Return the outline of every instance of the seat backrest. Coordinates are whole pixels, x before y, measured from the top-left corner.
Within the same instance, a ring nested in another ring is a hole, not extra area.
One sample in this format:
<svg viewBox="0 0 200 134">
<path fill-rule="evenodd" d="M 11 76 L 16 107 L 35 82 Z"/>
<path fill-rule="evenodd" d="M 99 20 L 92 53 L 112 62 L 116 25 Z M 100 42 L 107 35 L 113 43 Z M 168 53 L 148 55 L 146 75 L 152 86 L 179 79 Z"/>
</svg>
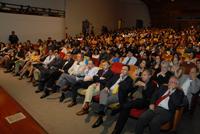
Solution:
<svg viewBox="0 0 200 134">
<path fill-rule="evenodd" d="M 120 74 L 123 66 L 123 64 L 118 62 L 116 62 L 112 64 L 111 67 L 111 71 L 116 74 Z"/>
<path fill-rule="evenodd" d="M 99 66 L 100 64 L 100 63 L 99 59 L 95 58 L 92 58 L 92 62 L 93 61 L 95 66 Z"/>
<path fill-rule="evenodd" d="M 176 131 L 177 127 L 181 120 L 183 114 L 184 108 L 185 107 L 181 107 L 177 109 L 174 116 L 172 128 L 170 131 Z"/>
<path fill-rule="evenodd" d="M 130 66 L 129 75 L 134 81 L 136 78 L 136 74 L 137 66 L 133 65 L 128 65 Z"/>
<path fill-rule="evenodd" d="M 63 58 L 65 57 L 65 53 L 61 52 L 59 52 L 60 57 Z"/>
<path fill-rule="evenodd" d="M 183 113 L 184 109 L 184 107 L 179 107 L 181 108 L 176 109 L 173 120 L 168 122 L 167 122 L 161 126 L 161 130 L 175 132 L 179 123 L 180 123 Z"/>
</svg>

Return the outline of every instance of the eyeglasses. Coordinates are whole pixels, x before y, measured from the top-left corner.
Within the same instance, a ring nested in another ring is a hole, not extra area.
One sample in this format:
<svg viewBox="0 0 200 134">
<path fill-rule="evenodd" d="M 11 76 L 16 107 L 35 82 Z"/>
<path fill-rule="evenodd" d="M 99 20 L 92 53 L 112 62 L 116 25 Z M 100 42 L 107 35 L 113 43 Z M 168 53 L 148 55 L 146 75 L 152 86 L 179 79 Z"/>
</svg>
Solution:
<svg viewBox="0 0 200 134">
<path fill-rule="evenodd" d="M 177 84 L 177 81 L 169 81 L 169 83 L 173 84 Z"/>
</svg>

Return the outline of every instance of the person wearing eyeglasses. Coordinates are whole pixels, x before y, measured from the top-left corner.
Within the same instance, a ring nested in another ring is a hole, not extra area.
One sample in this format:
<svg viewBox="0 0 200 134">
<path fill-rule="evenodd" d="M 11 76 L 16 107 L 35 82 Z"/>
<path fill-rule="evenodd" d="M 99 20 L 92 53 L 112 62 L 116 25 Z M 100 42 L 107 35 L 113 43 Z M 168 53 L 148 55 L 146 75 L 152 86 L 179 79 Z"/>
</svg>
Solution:
<svg viewBox="0 0 200 134">
<path fill-rule="evenodd" d="M 150 134 L 160 134 L 160 129 L 161 125 L 171 120 L 172 119 L 175 112 L 176 108 L 177 107 L 181 105 L 183 101 L 184 95 L 183 91 L 179 88 L 178 87 L 178 79 L 174 76 L 170 77 L 170 78 L 167 86 L 163 86 L 158 89 L 153 96 L 151 100 L 151 102 L 149 106 L 149 109 L 142 114 L 138 120 L 135 131 L 136 134 L 143 134 L 143 132 L 146 126 L 149 126 L 150 128 Z"/>
</svg>

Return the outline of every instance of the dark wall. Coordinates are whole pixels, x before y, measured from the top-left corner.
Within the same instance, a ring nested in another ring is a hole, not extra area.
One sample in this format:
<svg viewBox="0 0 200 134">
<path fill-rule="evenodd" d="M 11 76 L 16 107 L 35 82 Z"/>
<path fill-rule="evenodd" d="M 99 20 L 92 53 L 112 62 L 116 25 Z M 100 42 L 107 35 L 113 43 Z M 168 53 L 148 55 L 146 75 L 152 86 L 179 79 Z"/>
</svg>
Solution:
<svg viewBox="0 0 200 134">
<path fill-rule="evenodd" d="M 147 5 L 149 9 L 151 20 L 151 24 L 152 26 L 161 27 L 170 27 L 168 26 L 179 28 L 183 28 L 192 25 L 200 25 L 200 0 L 158 0 L 143 0 Z"/>
</svg>

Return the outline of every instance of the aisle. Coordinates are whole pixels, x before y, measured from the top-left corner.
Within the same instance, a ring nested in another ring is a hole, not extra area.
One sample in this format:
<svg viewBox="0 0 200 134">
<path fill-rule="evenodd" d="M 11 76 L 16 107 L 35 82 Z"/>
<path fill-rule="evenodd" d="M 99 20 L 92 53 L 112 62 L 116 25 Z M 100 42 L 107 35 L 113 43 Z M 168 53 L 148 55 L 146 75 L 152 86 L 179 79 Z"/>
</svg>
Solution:
<svg viewBox="0 0 200 134">
<path fill-rule="evenodd" d="M 6 74 L 4 73 L 2 68 L 0 68 L 0 85 L 21 105 L 48 133 L 53 134 L 77 134 L 86 133 L 97 134 L 102 133 L 106 134 L 107 133 L 111 133 L 113 126 L 108 126 L 109 128 L 102 126 L 98 128 L 94 129 L 91 128 L 92 123 L 94 122 L 96 118 L 92 115 L 79 117 L 74 114 L 81 108 L 81 103 L 76 106 L 72 108 L 68 108 L 66 102 L 62 103 L 58 102 L 58 98 L 60 94 L 57 93 L 50 96 L 44 99 L 40 99 L 41 93 L 37 94 L 33 92 L 35 92 L 36 88 L 31 85 L 31 84 L 27 82 L 27 79 L 22 80 L 18 80 L 18 77 L 13 77 L 10 73 Z"/>
</svg>

